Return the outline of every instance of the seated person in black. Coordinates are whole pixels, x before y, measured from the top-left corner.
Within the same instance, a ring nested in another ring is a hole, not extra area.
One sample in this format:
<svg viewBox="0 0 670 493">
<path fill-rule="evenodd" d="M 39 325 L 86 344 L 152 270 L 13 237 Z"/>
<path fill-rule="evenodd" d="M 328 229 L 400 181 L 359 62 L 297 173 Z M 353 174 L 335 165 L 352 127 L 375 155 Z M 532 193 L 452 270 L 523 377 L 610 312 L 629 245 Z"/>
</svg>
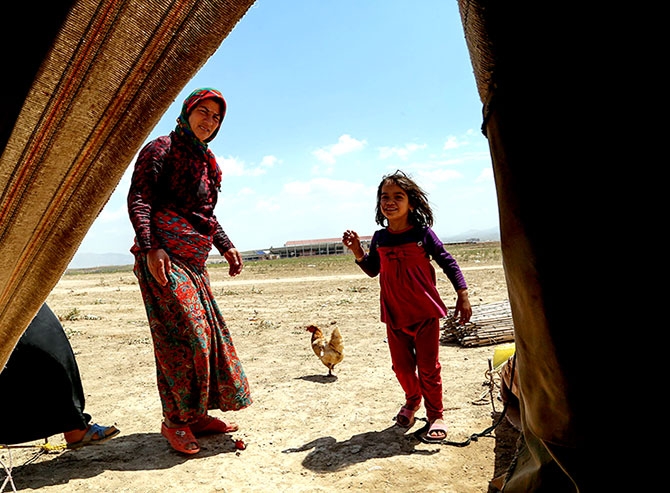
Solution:
<svg viewBox="0 0 670 493">
<path fill-rule="evenodd" d="M 45 302 L 18 342 L 4 369 L 0 369 L 0 393 L 3 397 L 0 407 L 0 444 L 9 445 L 47 438 L 62 432 L 69 449 L 76 449 L 87 445 L 104 443 L 121 432 L 114 426 L 102 426 L 91 422 L 91 415 L 84 413 L 85 399 L 79 371 L 72 348 L 59 320 Z"/>
</svg>

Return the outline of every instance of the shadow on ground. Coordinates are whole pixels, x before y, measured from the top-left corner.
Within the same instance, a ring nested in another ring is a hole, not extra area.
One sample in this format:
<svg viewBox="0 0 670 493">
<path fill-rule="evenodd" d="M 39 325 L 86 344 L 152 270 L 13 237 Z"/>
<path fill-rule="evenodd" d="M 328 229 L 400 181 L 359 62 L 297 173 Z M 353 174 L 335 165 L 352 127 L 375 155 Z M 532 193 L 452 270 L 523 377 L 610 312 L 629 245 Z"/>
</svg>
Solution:
<svg viewBox="0 0 670 493">
<path fill-rule="evenodd" d="M 495 435 L 495 445 L 494 449 L 495 457 L 494 474 L 487 493 L 498 493 L 502 485 L 502 481 L 515 455 L 516 450 L 520 433 L 500 411 L 492 413 L 494 423 L 500 420 L 494 431 Z"/>
<path fill-rule="evenodd" d="M 53 455 L 36 453 L 34 457 L 12 467 L 12 477 L 17 491 L 39 489 L 43 487 L 68 484 L 71 479 L 85 479 L 97 476 L 108 470 L 131 471 L 167 470 L 187 460 L 197 461 L 223 453 L 233 453 L 237 451 L 232 438 L 225 439 L 204 437 L 200 442 L 201 450 L 197 457 L 188 457 L 178 453 L 166 446 L 164 438 L 158 433 L 140 433 L 119 436 L 101 445 L 88 446 L 81 449 L 60 451 Z M 5 479 L 5 472 L 0 467 L 0 487 Z"/>
<path fill-rule="evenodd" d="M 405 430 L 394 425 L 381 431 L 372 431 L 352 436 L 349 440 L 339 441 L 332 437 L 322 437 L 296 448 L 286 449 L 283 453 L 292 453 L 311 450 L 303 461 L 303 465 L 310 470 L 318 472 L 330 472 L 342 470 L 354 464 L 377 458 L 385 458 L 394 456 L 416 454 L 431 455 L 439 452 L 439 450 L 430 451 L 418 450 L 414 446 L 419 442 L 410 434 L 405 434 Z"/>
</svg>

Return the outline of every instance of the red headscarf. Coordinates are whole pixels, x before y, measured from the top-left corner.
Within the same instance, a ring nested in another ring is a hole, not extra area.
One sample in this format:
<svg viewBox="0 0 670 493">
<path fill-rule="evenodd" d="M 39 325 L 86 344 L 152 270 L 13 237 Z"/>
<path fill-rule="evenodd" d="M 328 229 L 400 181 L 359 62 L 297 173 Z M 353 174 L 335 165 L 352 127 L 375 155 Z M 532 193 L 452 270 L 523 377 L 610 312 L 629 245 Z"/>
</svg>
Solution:
<svg viewBox="0 0 670 493">
<path fill-rule="evenodd" d="M 218 90 L 211 88 L 201 88 L 195 90 L 184 100 L 181 112 L 177 120 L 176 133 L 186 138 L 203 151 L 208 160 L 210 171 L 210 176 L 215 182 L 217 189 L 220 189 L 222 173 L 214 155 L 208 148 L 208 143 L 212 141 L 218 132 L 226 112 L 227 105 L 222 95 Z M 191 128 L 188 119 L 191 112 L 197 105 L 197 104 L 206 99 L 213 99 L 219 103 L 221 110 L 221 118 L 219 124 L 206 141 L 202 141 L 196 137 Z"/>
</svg>

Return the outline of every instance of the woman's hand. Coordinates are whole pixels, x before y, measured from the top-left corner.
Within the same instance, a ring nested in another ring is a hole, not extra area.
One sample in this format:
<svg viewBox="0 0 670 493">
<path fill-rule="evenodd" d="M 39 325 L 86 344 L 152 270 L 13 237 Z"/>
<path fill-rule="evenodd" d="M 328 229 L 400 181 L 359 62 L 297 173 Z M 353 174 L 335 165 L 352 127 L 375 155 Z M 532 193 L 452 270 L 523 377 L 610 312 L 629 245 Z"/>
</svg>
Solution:
<svg viewBox="0 0 670 493">
<path fill-rule="evenodd" d="M 167 276 L 171 273 L 171 264 L 169 256 L 163 249 L 152 249 L 147 252 L 146 258 L 148 267 L 150 272 L 156 281 L 162 286 L 166 286 L 168 282 Z"/>
<path fill-rule="evenodd" d="M 231 248 L 223 254 L 225 258 L 229 265 L 229 276 L 234 277 L 241 273 L 243 267 L 243 263 L 242 258 L 239 252 L 236 248 Z"/>
</svg>

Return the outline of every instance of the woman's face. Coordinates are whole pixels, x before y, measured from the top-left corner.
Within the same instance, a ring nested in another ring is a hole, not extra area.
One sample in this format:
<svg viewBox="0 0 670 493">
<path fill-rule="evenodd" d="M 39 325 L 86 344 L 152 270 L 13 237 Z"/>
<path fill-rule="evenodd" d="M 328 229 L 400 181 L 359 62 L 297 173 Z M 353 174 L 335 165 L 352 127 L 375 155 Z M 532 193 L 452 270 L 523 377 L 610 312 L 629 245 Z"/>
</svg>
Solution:
<svg viewBox="0 0 670 493">
<path fill-rule="evenodd" d="M 188 118 L 189 124 L 194 134 L 200 141 L 205 142 L 214 132 L 220 124 L 221 120 L 221 109 L 219 103 L 213 99 L 205 99 L 197 104 L 195 108 L 191 112 Z"/>
</svg>

